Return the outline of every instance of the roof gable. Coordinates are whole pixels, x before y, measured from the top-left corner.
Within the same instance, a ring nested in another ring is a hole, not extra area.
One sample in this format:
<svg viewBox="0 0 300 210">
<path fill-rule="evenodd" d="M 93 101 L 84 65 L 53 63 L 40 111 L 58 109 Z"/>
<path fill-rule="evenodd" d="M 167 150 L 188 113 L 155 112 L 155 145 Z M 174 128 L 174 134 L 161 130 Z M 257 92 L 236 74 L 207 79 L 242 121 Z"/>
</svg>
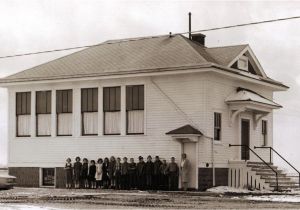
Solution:
<svg viewBox="0 0 300 210">
<path fill-rule="evenodd" d="M 200 135 L 202 136 L 203 134 L 197 129 L 188 124 L 186 125 L 185 125 L 176 129 L 170 131 L 165 134 L 170 135 L 176 135 L 189 134 Z"/>
</svg>

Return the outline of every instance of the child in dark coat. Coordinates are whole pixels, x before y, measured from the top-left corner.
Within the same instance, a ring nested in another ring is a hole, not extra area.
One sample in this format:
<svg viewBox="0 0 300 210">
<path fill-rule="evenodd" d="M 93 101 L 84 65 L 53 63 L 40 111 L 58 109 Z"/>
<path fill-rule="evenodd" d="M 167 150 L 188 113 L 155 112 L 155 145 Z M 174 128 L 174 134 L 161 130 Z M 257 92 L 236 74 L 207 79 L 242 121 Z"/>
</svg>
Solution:
<svg viewBox="0 0 300 210">
<path fill-rule="evenodd" d="M 168 165 L 166 161 L 167 160 L 163 160 L 163 161 L 160 167 L 160 171 L 161 175 L 160 180 L 161 186 L 160 188 L 164 190 L 168 190 L 168 173 L 167 169 Z"/>
<path fill-rule="evenodd" d="M 75 187 L 76 189 L 80 188 L 81 173 L 82 167 L 82 163 L 80 161 L 80 157 L 76 157 L 75 161 L 77 161 L 74 164 L 74 177 Z"/>
<path fill-rule="evenodd" d="M 169 176 L 169 190 L 173 191 L 174 190 L 178 190 L 178 180 L 179 172 L 179 168 L 176 162 L 175 163 L 175 159 L 173 156 L 171 159 L 171 163 L 169 163 L 168 167 L 167 165 L 167 169 Z"/>
<path fill-rule="evenodd" d="M 136 172 L 137 170 L 137 175 L 138 189 L 143 190 L 145 189 L 145 163 L 142 156 L 139 156 L 139 162 L 137 163 Z"/>
<path fill-rule="evenodd" d="M 108 174 L 110 181 L 110 188 L 115 188 L 115 167 L 116 161 L 114 156 L 111 156 L 110 161 L 108 167 Z"/>
<path fill-rule="evenodd" d="M 123 163 L 121 165 L 121 189 L 125 190 L 129 190 L 129 163 L 127 161 L 127 157 L 124 157 L 123 159 Z"/>
<path fill-rule="evenodd" d="M 152 157 L 149 155 L 147 158 L 147 163 L 146 161 L 145 168 L 146 182 L 146 186 L 147 190 L 151 190 L 152 189 L 153 173 L 154 165 L 152 161 Z"/>
<path fill-rule="evenodd" d="M 81 178 L 83 182 L 82 185 L 83 183 L 84 188 L 89 188 L 88 173 L 88 160 L 87 158 L 83 158 L 83 162 L 81 172 Z"/>
<path fill-rule="evenodd" d="M 89 171 L 89 175 L 88 175 L 90 183 L 90 187 L 93 189 L 96 189 L 96 179 L 95 181 L 96 169 L 95 160 L 91 160 L 90 162 Z"/>
<path fill-rule="evenodd" d="M 116 189 L 120 190 L 121 188 L 121 159 L 119 156 L 116 161 L 114 170 L 115 184 L 115 189 Z"/>
<path fill-rule="evenodd" d="M 69 189 L 71 189 L 72 183 L 72 177 L 73 175 L 72 170 L 72 166 L 71 159 L 69 158 L 67 158 L 65 166 L 64 170 L 65 169 L 66 184 L 66 188 Z"/>
<path fill-rule="evenodd" d="M 161 167 L 162 163 L 158 155 L 157 157 L 156 155 L 154 163 L 153 176 L 153 188 L 154 190 L 158 190 L 161 184 L 160 181 L 161 174 L 160 169 L 160 165 Z"/>
<path fill-rule="evenodd" d="M 130 158 L 130 162 L 128 166 L 129 183 L 129 188 L 131 189 L 135 189 L 137 185 L 137 181 L 136 176 L 137 172 L 136 171 L 136 166 L 137 168 L 135 161 L 134 163 L 134 158 Z"/>
<path fill-rule="evenodd" d="M 109 159 L 106 157 L 104 160 L 104 162 L 102 166 L 103 173 L 102 177 L 103 185 L 104 188 L 108 188 L 109 186 L 110 181 L 109 178 L 108 173 L 109 163 Z"/>
</svg>

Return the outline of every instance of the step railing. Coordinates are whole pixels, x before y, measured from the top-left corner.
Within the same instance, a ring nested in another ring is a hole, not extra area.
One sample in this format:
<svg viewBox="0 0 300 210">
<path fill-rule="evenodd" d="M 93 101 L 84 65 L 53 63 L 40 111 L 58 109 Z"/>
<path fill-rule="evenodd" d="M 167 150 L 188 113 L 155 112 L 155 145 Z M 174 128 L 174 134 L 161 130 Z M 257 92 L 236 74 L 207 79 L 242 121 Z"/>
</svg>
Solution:
<svg viewBox="0 0 300 210">
<path fill-rule="evenodd" d="M 299 181 L 298 179 L 299 188 L 300 186 L 300 172 L 288 161 L 273 148 L 274 147 L 268 146 L 270 147 L 264 146 L 259 146 L 261 147 L 254 146 L 254 149 L 269 149 L 270 151 L 270 164 L 272 161 L 272 152 L 276 153 L 279 157 L 283 160 L 292 168 L 298 173 Z"/>
<path fill-rule="evenodd" d="M 235 145 L 229 144 L 229 147 L 244 147 L 248 149 L 250 151 L 258 158 L 267 166 L 275 173 L 276 177 L 276 191 L 279 191 L 278 180 L 278 172 L 276 171 L 265 161 L 254 151 L 247 145 Z"/>
</svg>

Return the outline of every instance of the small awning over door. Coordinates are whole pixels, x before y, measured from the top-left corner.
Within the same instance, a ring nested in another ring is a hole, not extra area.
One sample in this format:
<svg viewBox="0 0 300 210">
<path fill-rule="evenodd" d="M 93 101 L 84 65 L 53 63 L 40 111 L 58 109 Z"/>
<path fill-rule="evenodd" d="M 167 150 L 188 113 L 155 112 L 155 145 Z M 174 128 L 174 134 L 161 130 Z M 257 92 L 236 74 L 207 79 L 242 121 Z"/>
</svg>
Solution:
<svg viewBox="0 0 300 210">
<path fill-rule="evenodd" d="M 176 129 L 170 131 L 165 134 L 168 135 L 172 136 L 173 139 L 178 141 L 181 142 L 196 142 L 200 139 L 198 138 L 204 135 L 199 130 L 188 124 L 186 125 L 185 125 Z"/>
<path fill-rule="evenodd" d="M 283 107 L 282 106 L 267 98 L 251 90 L 239 87 L 236 91 L 227 97 L 225 101 L 229 106 L 229 108 L 231 111 L 231 125 L 238 114 L 242 112 L 249 111 L 253 113 L 255 118 L 255 121 L 257 121 L 269 113 L 274 109 L 278 109 Z"/>
</svg>

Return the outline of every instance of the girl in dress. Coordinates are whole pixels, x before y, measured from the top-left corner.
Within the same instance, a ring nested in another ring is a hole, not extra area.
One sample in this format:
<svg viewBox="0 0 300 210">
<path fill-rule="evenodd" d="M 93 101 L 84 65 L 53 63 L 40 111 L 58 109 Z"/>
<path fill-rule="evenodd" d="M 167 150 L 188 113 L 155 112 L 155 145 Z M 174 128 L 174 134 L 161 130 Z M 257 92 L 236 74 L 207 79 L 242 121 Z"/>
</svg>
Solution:
<svg viewBox="0 0 300 210">
<path fill-rule="evenodd" d="M 109 164 L 109 159 L 106 157 L 104 160 L 104 162 L 102 166 L 103 173 L 102 178 L 103 182 L 103 186 L 104 188 L 108 188 L 109 184 L 108 170 Z"/>
<path fill-rule="evenodd" d="M 88 173 L 88 160 L 87 158 L 83 158 L 83 161 L 81 173 L 81 180 L 82 178 L 84 188 L 89 188 Z"/>
<path fill-rule="evenodd" d="M 72 175 L 73 177 L 72 170 L 72 166 L 71 159 L 69 158 L 67 158 L 65 166 L 64 170 L 65 168 L 66 182 L 66 187 L 67 189 L 71 189 L 72 183 Z"/>
<path fill-rule="evenodd" d="M 93 160 L 90 161 L 89 172 L 89 176 L 90 186 L 92 189 L 96 189 L 96 183 L 95 178 L 96 170 L 95 161 Z"/>
<path fill-rule="evenodd" d="M 97 188 L 101 188 L 102 187 L 103 171 L 103 160 L 100 158 L 99 158 L 96 165 L 96 172 L 95 177 Z"/>
<path fill-rule="evenodd" d="M 75 188 L 78 189 L 80 188 L 80 180 L 81 176 L 82 164 L 80 161 L 80 157 L 76 157 L 75 161 L 77 161 L 74 164 L 74 176 Z"/>
</svg>

